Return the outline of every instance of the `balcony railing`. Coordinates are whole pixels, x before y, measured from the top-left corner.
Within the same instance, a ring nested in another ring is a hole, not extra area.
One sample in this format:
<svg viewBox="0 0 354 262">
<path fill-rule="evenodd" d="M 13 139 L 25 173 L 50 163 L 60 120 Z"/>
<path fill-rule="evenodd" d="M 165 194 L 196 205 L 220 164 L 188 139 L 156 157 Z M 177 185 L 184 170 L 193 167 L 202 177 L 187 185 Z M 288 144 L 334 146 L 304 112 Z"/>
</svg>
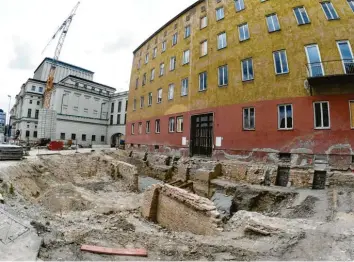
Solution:
<svg viewBox="0 0 354 262">
<path fill-rule="evenodd" d="M 343 75 L 354 75 L 354 59 L 345 59 L 341 60 L 323 61 L 321 62 L 306 64 L 308 76 L 309 78 L 320 77 L 328 76 Z"/>
</svg>

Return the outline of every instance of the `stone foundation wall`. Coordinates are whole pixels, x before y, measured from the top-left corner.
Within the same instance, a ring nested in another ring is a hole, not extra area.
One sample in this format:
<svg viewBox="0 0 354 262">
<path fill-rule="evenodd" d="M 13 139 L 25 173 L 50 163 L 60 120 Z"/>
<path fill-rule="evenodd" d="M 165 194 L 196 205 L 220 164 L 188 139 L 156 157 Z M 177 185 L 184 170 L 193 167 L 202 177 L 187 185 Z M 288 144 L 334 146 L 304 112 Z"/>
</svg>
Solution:
<svg viewBox="0 0 354 262">
<path fill-rule="evenodd" d="M 212 235 L 217 234 L 220 230 L 219 226 L 221 222 L 220 215 L 217 211 L 215 205 L 208 199 L 188 192 L 188 191 L 168 185 L 154 185 L 144 193 L 142 210 L 142 214 L 145 218 L 158 223 L 171 230 L 178 231 L 183 231 L 190 232 L 201 235 Z"/>
<path fill-rule="evenodd" d="M 127 183 L 132 190 L 137 191 L 138 191 L 138 174 L 137 167 L 133 165 L 121 161 L 113 160 L 110 167 L 111 169 L 111 175 L 113 179 L 123 178 Z"/>
</svg>

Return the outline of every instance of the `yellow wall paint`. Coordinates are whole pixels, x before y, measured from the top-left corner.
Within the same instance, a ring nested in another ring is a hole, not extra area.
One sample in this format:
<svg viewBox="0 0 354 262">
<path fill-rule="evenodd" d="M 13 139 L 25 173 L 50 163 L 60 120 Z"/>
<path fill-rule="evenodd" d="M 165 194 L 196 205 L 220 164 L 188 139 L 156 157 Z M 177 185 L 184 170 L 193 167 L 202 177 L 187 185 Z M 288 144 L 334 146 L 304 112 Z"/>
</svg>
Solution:
<svg viewBox="0 0 354 262">
<path fill-rule="evenodd" d="M 310 95 L 304 88 L 304 81 L 307 76 L 306 65 L 307 61 L 304 46 L 310 44 L 318 44 L 323 61 L 340 59 L 340 55 L 335 40 L 349 40 L 353 48 L 354 38 L 354 13 L 349 6 L 346 0 L 331 0 L 340 18 L 339 20 L 328 21 L 320 5 L 320 1 L 312 0 L 269 0 L 262 3 L 258 0 L 245 0 L 245 9 L 239 12 L 235 11 L 234 0 L 223 0 L 219 3 L 214 0 L 207 0 L 184 14 L 165 28 L 137 51 L 134 57 L 131 75 L 129 95 L 128 122 L 151 118 L 161 115 L 180 113 L 188 111 L 226 105 L 290 97 L 297 97 Z M 275 75 L 273 51 L 286 49 L 290 73 L 283 75 Z M 242 82 L 241 67 L 241 60 L 253 57 L 254 81 Z M 305 6 L 311 22 L 310 24 L 298 26 L 292 9 L 298 6 Z M 229 84 L 225 87 L 217 87 L 217 67 L 228 64 L 229 76 Z M 265 15 L 277 13 L 281 28 L 279 32 L 268 33 Z M 250 40 L 239 42 L 238 25 L 246 22 L 249 24 Z M 208 89 L 204 92 L 199 92 L 198 74 L 204 71 L 208 71 Z M 224 30 L 227 34 L 227 48 L 217 51 L 217 35 Z M 181 97 L 181 80 L 189 77 L 189 85 L 188 96 Z M 208 40 L 208 55 L 200 58 L 200 43 L 204 40 Z M 182 66 L 182 58 L 183 50 L 191 50 L 190 64 Z M 217 23 L 215 11 L 219 6 L 224 6 L 225 18 Z M 174 100 L 167 101 L 168 85 L 175 83 Z M 177 56 L 176 70 L 169 72 L 169 64 L 171 56 Z M 200 17 L 208 15 L 208 26 L 200 31 Z M 190 38 L 184 39 L 184 27 L 190 24 L 192 32 Z M 161 104 L 156 104 L 158 88 L 163 88 L 163 100 Z M 159 64 L 165 62 L 165 75 L 159 78 Z M 178 31 L 178 44 L 172 47 L 172 35 Z M 153 92 L 152 106 L 147 106 L 148 92 Z M 165 39 L 167 42 L 167 51 L 161 54 L 161 44 Z M 155 67 L 155 80 L 150 83 L 150 71 Z M 140 96 L 145 96 L 145 108 L 140 109 Z M 147 73 L 147 83 L 143 88 L 141 84 L 144 73 Z M 153 60 L 152 55 L 154 46 L 158 47 L 157 57 Z M 144 64 L 145 53 L 149 53 L 149 64 Z M 133 111 L 133 99 L 137 99 L 137 109 Z M 138 88 L 134 88 L 138 76 L 140 80 Z M 206 6 L 206 12 L 201 11 L 202 6 Z M 140 58 L 141 68 L 136 68 Z M 190 21 L 186 21 L 186 15 L 190 15 Z M 156 46 L 155 41 L 157 36 L 158 41 Z M 167 37 L 163 35 L 167 30 Z M 178 24 L 177 30 L 174 24 Z"/>
</svg>

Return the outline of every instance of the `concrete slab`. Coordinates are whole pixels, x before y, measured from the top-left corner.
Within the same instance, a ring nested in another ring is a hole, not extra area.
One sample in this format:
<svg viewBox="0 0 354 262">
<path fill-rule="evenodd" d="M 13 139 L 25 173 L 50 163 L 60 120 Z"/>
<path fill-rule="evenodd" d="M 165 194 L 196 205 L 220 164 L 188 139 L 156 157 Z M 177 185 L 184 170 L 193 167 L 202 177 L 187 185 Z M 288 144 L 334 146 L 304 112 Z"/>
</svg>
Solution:
<svg viewBox="0 0 354 262">
<path fill-rule="evenodd" d="M 30 225 L 28 221 L 23 221 L 11 215 L 7 212 L 0 208 L 0 248 L 1 260 L 14 261 L 32 261 L 36 260 L 41 244 L 42 240 L 33 229 Z"/>
</svg>

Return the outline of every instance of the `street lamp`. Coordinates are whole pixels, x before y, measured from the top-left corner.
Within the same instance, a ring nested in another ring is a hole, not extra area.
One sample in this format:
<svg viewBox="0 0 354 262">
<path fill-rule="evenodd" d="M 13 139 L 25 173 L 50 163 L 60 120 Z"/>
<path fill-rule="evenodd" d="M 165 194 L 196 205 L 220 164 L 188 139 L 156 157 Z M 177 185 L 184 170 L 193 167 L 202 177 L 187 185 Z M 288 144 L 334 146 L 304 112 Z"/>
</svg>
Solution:
<svg viewBox="0 0 354 262">
<path fill-rule="evenodd" d="M 11 95 L 8 95 L 9 100 L 8 111 L 8 125 L 7 134 L 8 132 L 7 136 L 10 137 L 10 113 L 11 99 Z"/>
</svg>

